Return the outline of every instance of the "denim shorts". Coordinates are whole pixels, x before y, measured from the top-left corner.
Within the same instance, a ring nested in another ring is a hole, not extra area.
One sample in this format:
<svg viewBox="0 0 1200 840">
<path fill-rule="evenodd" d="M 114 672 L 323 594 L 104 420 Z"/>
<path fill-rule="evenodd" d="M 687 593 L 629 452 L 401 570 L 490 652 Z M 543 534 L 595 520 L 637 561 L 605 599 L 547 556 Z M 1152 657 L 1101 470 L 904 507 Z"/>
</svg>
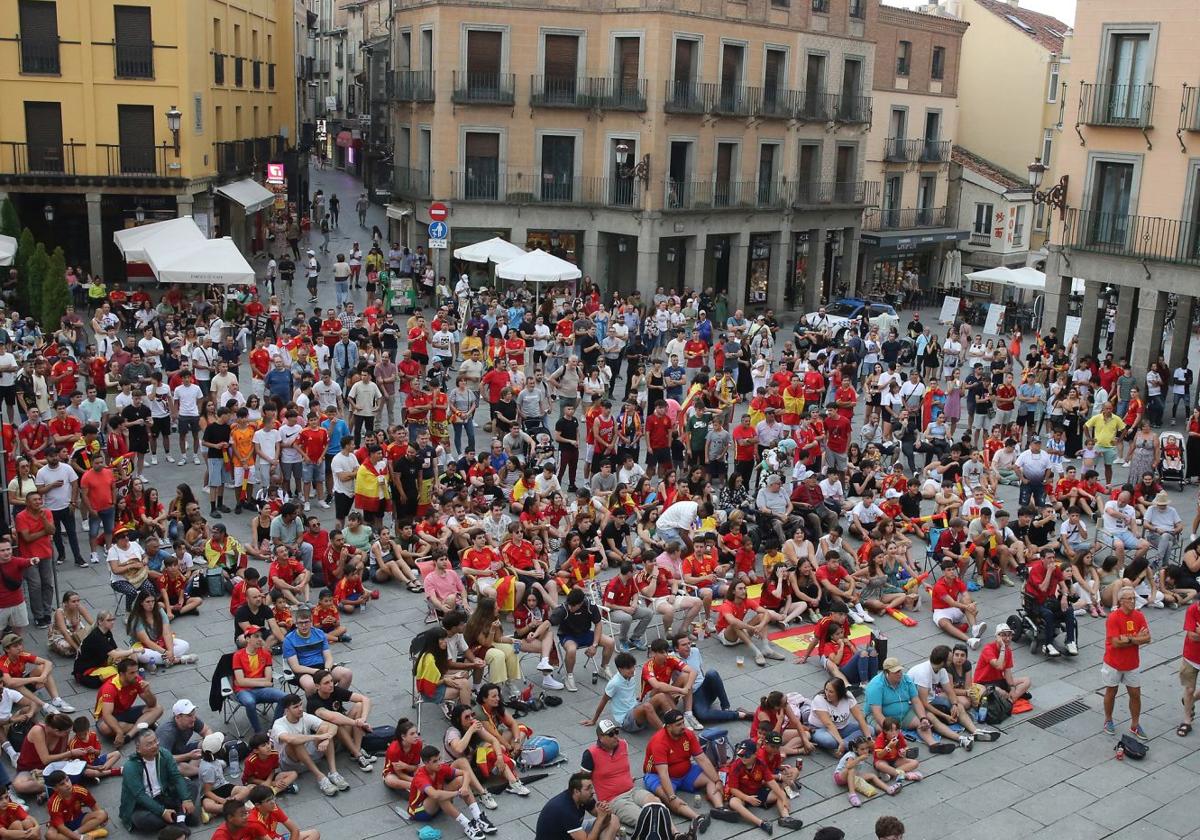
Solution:
<svg viewBox="0 0 1200 840">
<path fill-rule="evenodd" d="M 226 475 L 224 459 L 207 458 L 207 482 L 209 487 L 219 487 L 225 484 L 232 485 L 232 475 Z"/>
<path fill-rule="evenodd" d="M 308 483 L 320 483 L 324 482 L 325 476 L 325 467 L 323 462 L 314 464 L 306 463 L 302 463 L 302 481 Z"/>
<path fill-rule="evenodd" d="M 94 540 L 102 533 L 107 534 L 112 534 L 114 530 L 115 516 L 115 508 L 108 508 L 100 511 L 93 511 L 88 520 L 89 537 Z"/>
</svg>

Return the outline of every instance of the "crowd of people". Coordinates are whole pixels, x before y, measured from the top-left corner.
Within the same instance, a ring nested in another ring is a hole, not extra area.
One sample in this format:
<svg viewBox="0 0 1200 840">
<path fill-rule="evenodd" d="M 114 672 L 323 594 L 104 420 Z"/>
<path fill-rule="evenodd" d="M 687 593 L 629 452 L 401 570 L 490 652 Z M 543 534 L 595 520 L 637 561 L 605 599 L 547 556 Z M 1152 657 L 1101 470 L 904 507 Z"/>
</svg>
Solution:
<svg viewBox="0 0 1200 840">
<path fill-rule="evenodd" d="M 283 835 L 313 840 L 276 802 L 310 782 L 326 797 L 351 787 L 338 762 L 374 770 L 415 823 L 447 816 L 472 840 L 496 832 L 497 792 L 524 796 L 533 726 L 519 721 L 590 678 L 598 699 L 583 724 L 595 730 L 566 787 L 537 818 L 536 840 L 605 840 L 673 817 L 702 834 L 714 819 L 793 831 L 802 825 L 804 755 L 831 755 L 832 778 L 854 808 L 923 780 L 922 745 L 930 755 L 1001 736 L 996 724 L 1030 706 L 1033 687 L 1013 649 L 1026 638 L 1033 656 L 1079 656 L 1078 622 L 1104 620 L 1105 732 L 1117 733 L 1115 700 L 1122 684 L 1129 697 L 1129 736 L 1146 738 L 1141 725 L 1138 650 L 1151 639 L 1141 608 L 1186 608 L 1181 738 L 1191 733 L 1200 645 L 1198 512 L 1189 537 L 1162 478 L 1200 478 L 1200 408 L 1183 433 L 1158 435 L 1169 392 L 1191 405 L 1191 372 L 1155 367 L 1142 379 L 1057 339 L 982 341 L 967 325 L 835 325 L 822 309 L 787 332 L 771 314 L 729 313 L 722 295 L 661 290 L 607 300 L 588 279 L 533 299 L 519 284 L 503 293 L 428 282 L 425 255 L 374 241 L 368 275 L 392 271 L 420 291 L 400 300 L 361 283 L 358 245 L 332 265 L 337 305 L 287 311 L 292 279 L 278 261 L 257 289 L 187 295 L 173 288 L 158 301 L 114 288 L 86 315 L 69 308 L 58 330 L 8 312 L 0 329 L 0 409 L 4 425 L 11 535 L 0 538 L 5 831 L 35 837 L 41 825 L 19 796 L 47 804 L 47 838 L 103 837 L 109 818 L 89 789 L 121 775 L 119 819 L 126 829 L 179 837 L 190 826 L 221 819 L 222 838 Z M 354 640 L 345 621 L 376 602 L 421 606 L 425 626 L 410 627 L 414 698 L 437 715 L 385 728 L 368 694 L 333 650 Z M 168 714 L 152 687 L 160 670 L 195 663 L 186 623 L 216 600 L 232 621 L 229 643 L 214 676 L 214 710 L 232 703 L 251 734 L 226 736 L 198 718 L 192 699 L 177 699 Z M 704 648 L 819 687 L 766 693 L 753 709 L 733 704 Z M 115 607 L 92 614 L 76 591 L 58 591 L 53 571 L 68 559 L 82 569 L 107 563 Z M 888 653 L 882 624 L 913 625 L 927 612 L 946 639 L 909 667 Z M 991 633 L 972 592 L 1013 588 L 1012 617 Z M 71 718 L 54 657 L 68 660 L 73 682 L 96 692 L 91 716 Z M 167 495 L 155 484 L 159 456 L 191 475 Z M 49 659 L 24 651 L 26 627 L 46 628 Z M 901 837 L 897 820 L 880 818 L 879 837 Z"/>
</svg>

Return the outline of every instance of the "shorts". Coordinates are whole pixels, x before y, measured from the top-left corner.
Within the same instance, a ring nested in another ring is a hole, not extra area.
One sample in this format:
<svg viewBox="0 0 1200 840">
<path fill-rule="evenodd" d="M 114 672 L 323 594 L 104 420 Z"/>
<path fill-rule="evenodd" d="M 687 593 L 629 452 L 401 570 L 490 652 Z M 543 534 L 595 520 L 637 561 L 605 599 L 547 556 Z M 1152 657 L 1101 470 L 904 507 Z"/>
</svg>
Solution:
<svg viewBox="0 0 1200 840">
<path fill-rule="evenodd" d="M 291 481 L 294 482 L 302 482 L 302 463 L 298 461 L 294 462 L 281 462 L 280 467 L 281 473 L 285 482 Z"/>
<path fill-rule="evenodd" d="M 230 797 L 234 790 L 234 786 L 231 782 L 226 784 L 213 788 L 212 792 L 221 798 L 226 799 Z"/>
<path fill-rule="evenodd" d="M 335 517 L 340 520 L 345 520 L 353 508 L 355 498 L 338 492 L 333 493 L 334 499 Z"/>
<path fill-rule="evenodd" d="M 693 762 L 687 774 L 680 778 L 671 777 L 671 782 L 676 791 L 681 791 L 689 793 L 694 793 L 698 792 L 695 786 L 697 781 L 703 774 L 702 768 Z M 661 780 L 656 772 L 645 773 L 643 781 L 645 788 L 652 793 L 656 793 L 661 785 Z"/>
<path fill-rule="evenodd" d="M 88 526 L 89 536 L 93 541 L 101 534 L 112 534 L 114 530 L 115 516 L 115 508 L 109 508 L 93 512 L 88 518 Z"/>
<path fill-rule="evenodd" d="M 428 822 L 436 818 L 437 814 L 432 814 L 425 810 L 424 805 L 420 809 L 415 812 L 410 812 L 409 817 L 411 820 L 419 822 Z"/>
<path fill-rule="evenodd" d="M 965 616 L 962 610 L 957 607 L 935 609 L 933 613 L 933 618 L 935 625 L 944 619 L 949 619 L 952 624 L 960 624 L 965 620 Z"/>
<path fill-rule="evenodd" d="M 669 446 L 648 452 L 646 461 L 648 466 L 663 465 L 670 465 L 672 460 Z"/>
<path fill-rule="evenodd" d="M 0 608 L 0 626 L 19 627 L 25 627 L 29 625 L 29 621 L 26 608 L 26 604 L 23 602 L 12 607 Z"/>
<path fill-rule="evenodd" d="M 305 483 L 311 483 L 315 484 L 324 482 L 325 476 L 324 462 L 318 463 L 302 463 L 302 481 Z"/>
<path fill-rule="evenodd" d="M 1117 458 L 1117 451 L 1115 447 L 1105 447 L 1097 446 L 1096 449 L 1098 454 L 1102 457 L 1103 463 L 1107 466 L 1112 466 L 1115 462 Z"/>
<path fill-rule="evenodd" d="M 632 733 L 637 732 L 643 729 L 643 724 L 638 721 L 635 716 L 632 710 L 623 717 L 619 724 L 621 729 L 628 733 Z"/>
<path fill-rule="evenodd" d="M 119 722 L 131 724 L 137 723 L 139 719 L 145 710 L 145 705 L 138 704 L 119 712 L 114 712 L 114 716 Z"/>
<path fill-rule="evenodd" d="M 997 410 L 995 416 L 997 424 L 1008 425 L 1012 424 L 1014 421 L 1016 416 L 1015 409 L 1010 409 L 1008 410 Z"/>
<path fill-rule="evenodd" d="M 1180 682 L 1184 688 L 1195 687 L 1198 675 L 1200 675 L 1200 665 L 1195 664 L 1185 658 L 1181 658 L 1179 674 Z"/>
<path fill-rule="evenodd" d="M 291 771 L 299 773 L 303 773 L 307 768 L 302 762 L 293 760 L 284 746 L 280 744 L 279 755 L 279 770 L 284 771 Z M 315 743 L 310 741 L 305 743 L 303 747 L 310 757 L 315 761 L 318 755 Z"/>
<path fill-rule="evenodd" d="M 233 475 L 227 475 L 225 470 L 224 459 L 207 458 L 207 486 L 212 487 L 219 487 L 225 484 L 233 485 Z"/>
<path fill-rule="evenodd" d="M 152 419 L 151 433 L 151 438 L 162 436 L 163 437 L 169 436 L 171 429 L 171 419 L 169 415 Z"/>
<path fill-rule="evenodd" d="M 14 385 L 8 385 L 6 386 L 0 386 L 0 404 L 11 406 L 16 406 L 16 389 Z"/>
<path fill-rule="evenodd" d="M 178 415 L 178 431 L 181 436 L 188 433 L 199 434 L 199 416 Z"/>
<path fill-rule="evenodd" d="M 594 640 L 594 634 L 590 632 L 582 634 L 564 634 L 560 632 L 558 636 L 560 643 L 574 642 L 578 648 L 585 648 L 591 646 Z"/>
<path fill-rule="evenodd" d="M 1136 550 L 1140 539 L 1130 531 L 1126 530 L 1117 532 L 1110 532 L 1110 537 L 1114 547 L 1119 541 L 1127 550 Z"/>
<path fill-rule="evenodd" d="M 991 415 L 987 413 L 976 413 L 973 418 L 971 425 L 971 429 L 983 431 L 990 427 L 991 423 Z"/>
<path fill-rule="evenodd" d="M 1108 688 L 1114 688 L 1122 684 L 1129 688 L 1137 688 L 1141 686 L 1140 673 L 1140 666 L 1124 671 L 1113 668 L 1106 663 L 1101 666 L 1101 684 Z"/>
<path fill-rule="evenodd" d="M 72 831 L 78 831 L 87 815 L 82 813 L 77 816 L 68 820 L 64 820 L 64 825 Z"/>
<path fill-rule="evenodd" d="M 258 473 L 256 466 L 243 467 L 235 466 L 233 470 L 232 482 L 232 486 L 239 487 L 244 484 L 257 484 Z"/>
</svg>

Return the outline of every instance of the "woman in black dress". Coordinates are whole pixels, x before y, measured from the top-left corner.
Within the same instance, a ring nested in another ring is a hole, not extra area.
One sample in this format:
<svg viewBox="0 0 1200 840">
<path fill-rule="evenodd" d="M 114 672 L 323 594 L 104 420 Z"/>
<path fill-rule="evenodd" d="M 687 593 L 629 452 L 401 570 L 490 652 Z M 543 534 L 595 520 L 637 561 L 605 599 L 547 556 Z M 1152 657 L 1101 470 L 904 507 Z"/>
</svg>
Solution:
<svg viewBox="0 0 1200 840">
<path fill-rule="evenodd" d="M 737 361 L 737 373 L 736 390 L 739 397 L 744 399 L 746 395 L 754 393 L 752 377 L 753 354 L 748 340 L 742 339 Z"/>
<path fill-rule="evenodd" d="M 115 615 L 110 611 L 100 611 L 97 616 L 96 623 L 84 638 L 73 665 L 73 676 L 75 681 L 83 686 L 97 690 L 107 678 L 116 675 L 115 662 L 137 655 L 135 651 L 127 649 L 120 649 L 115 641 L 112 630 L 115 624 Z"/>
</svg>

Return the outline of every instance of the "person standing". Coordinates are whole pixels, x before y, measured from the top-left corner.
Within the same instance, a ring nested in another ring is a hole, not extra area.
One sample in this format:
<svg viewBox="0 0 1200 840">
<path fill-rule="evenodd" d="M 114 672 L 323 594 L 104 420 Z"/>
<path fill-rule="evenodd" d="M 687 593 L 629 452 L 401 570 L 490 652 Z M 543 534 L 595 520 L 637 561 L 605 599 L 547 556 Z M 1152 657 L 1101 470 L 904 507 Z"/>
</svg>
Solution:
<svg viewBox="0 0 1200 840">
<path fill-rule="evenodd" d="M 351 273 L 351 269 L 344 253 L 338 253 L 333 268 L 335 294 L 337 309 L 342 309 L 349 298 L 349 284 Z"/>
<path fill-rule="evenodd" d="M 1120 685 L 1126 686 L 1131 724 L 1129 733 L 1141 740 L 1148 740 L 1147 735 L 1140 725 L 1141 700 L 1140 687 L 1140 646 L 1151 643 L 1151 635 L 1144 614 L 1135 608 L 1136 593 L 1132 587 L 1122 587 L 1117 596 L 1117 608 L 1106 619 L 1105 651 L 1101 671 L 1101 679 L 1104 686 L 1104 733 L 1111 735 L 1116 734 L 1113 716 L 1116 696 Z"/>
<path fill-rule="evenodd" d="M 208 423 L 203 432 L 203 442 L 206 448 L 207 480 L 210 498 L 210 518 L 219 519 L 222 513 L 232 513 L 232 509 L 228 508 L 223 501 L 223 491 L 225 484 L 232 483 L 232 474 L 226 476 L 225 463 L 231 440 L 231 429 L 229 425 L 229 408 L 222 407 L 217 410 L 216 421 Z"/>
<path fill-rule="evenodd" d="M 336 194 L 332 194 L 329 200 L 329 211 L 332 227 L 336 229 L 339 225 L 340 207 L 340 200 Z"/>
<path fill-rule="evenodd" d="M 359 224 L 361 228 L 366 228 L 366 216 L 369 205 L 369 201 L 366 193 L 361 194 L 356 203 L 356 208 Z"/>
<path fill-rule="evenodd" d="M 78 476 L 73 467 L 60 461 L 60 450 L 56 447 L 48 447 L 46 451 L 47 463 L 38 470 L 35 476 L 35 482 L 45 508 L 54 519 L 54 545 L 58 553 L 58 562 L 62 564 L 65 551 L 61 534 L 66 533 L 77 566 L 82 560 L 75 528 L 74 508 L 78 505 Z M 35 608 L 35 616 L 42 616 L 41 612 Z M 46 616 L 53 605 L 47 604 Z M 44 574 L 47 581 L 50 573 L 48 569 Z"/>
</svg>

